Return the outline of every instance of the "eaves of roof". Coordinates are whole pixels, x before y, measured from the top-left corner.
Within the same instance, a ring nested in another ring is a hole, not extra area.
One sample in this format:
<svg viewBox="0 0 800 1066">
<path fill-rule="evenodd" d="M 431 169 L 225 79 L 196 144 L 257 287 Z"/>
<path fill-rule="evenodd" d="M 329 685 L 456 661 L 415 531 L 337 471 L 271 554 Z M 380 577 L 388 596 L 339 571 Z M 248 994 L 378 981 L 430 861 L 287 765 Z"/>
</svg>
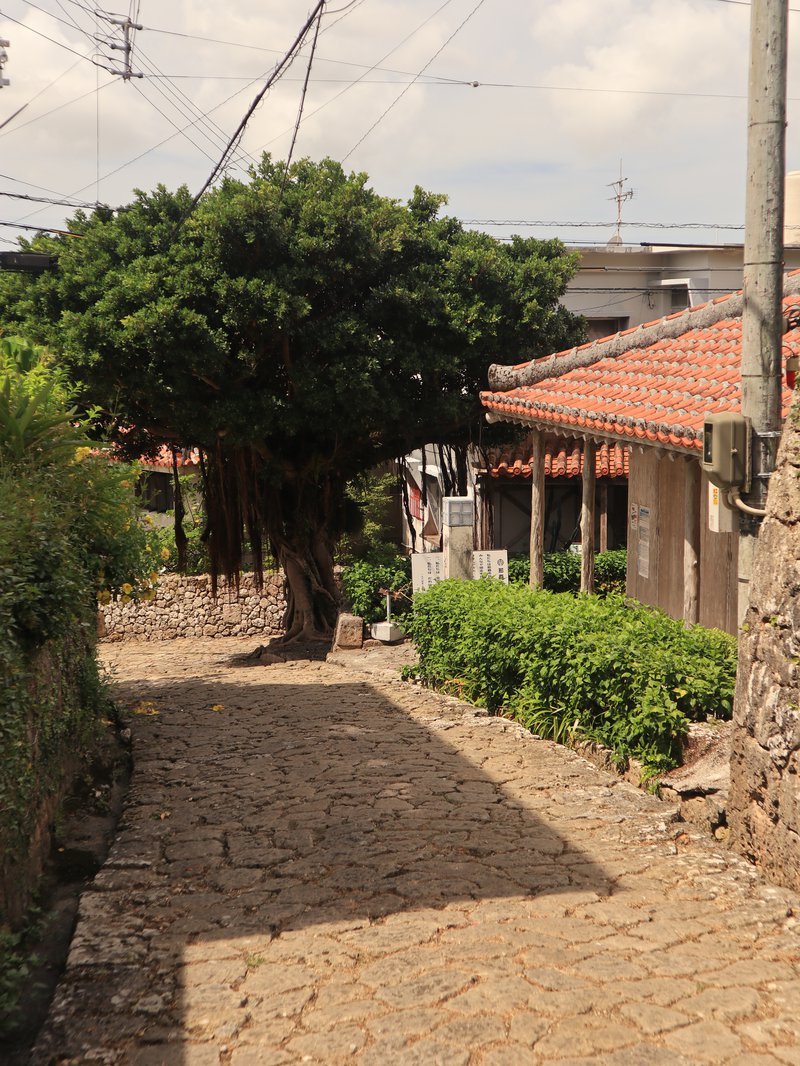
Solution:
<svg viewBox="0 0 800 1066">
<path fill-rule="evenodd" d="M 529 363 L 511 367 L 495 366 L 489 369 L 491 390 L 480 393 L 489 419 L 537 425 L 557 433 L 592 436 L 603 440 L 648 444 L 691 453 L 701 450 L 704 416 L 711 412 L 741 409 L 741 331 L 742 293 L 734 293 L 642 326 Z M 784 312 L 800 310 L 800 269 L 786 276 Z M 800 355 L 800 326 L 784 334 L 784 356 Z M 784 410 L 788 409 L 791 393 L 784 388 Z"/>
</svg>

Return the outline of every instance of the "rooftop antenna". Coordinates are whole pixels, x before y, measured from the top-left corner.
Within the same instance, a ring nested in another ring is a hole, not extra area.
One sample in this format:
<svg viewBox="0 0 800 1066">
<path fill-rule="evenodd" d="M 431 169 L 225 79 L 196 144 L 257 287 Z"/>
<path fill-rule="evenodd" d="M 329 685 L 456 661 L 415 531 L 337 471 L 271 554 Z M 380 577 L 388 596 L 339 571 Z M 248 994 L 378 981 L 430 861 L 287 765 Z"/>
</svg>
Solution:
<svg viewBox="0 0 800 1066">
<path fill-rule="evenodd" d="M 627 201 L 633 198 L 635 190 L 623 188 L 628 179 L 622 175 L 622 160 L 620 160 L 620 177 L 615 181 L 607 185 L 614 190 L 613 194 L 609 199 L 616 202 L 617 210 L 616 230 L 614 234 L 608 242 L 608 247 L 616 247 L 623 244 L 623 239 L 621 235 L 622 215 L 622 205 Z"/>
</svg>

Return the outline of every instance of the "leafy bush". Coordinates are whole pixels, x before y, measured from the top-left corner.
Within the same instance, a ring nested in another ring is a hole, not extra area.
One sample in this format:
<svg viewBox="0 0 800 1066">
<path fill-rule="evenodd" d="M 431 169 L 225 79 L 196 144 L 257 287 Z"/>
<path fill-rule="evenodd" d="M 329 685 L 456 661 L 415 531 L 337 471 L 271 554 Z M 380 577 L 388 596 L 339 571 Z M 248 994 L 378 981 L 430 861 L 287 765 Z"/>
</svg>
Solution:
<svg viewBox="0 0 800 1066">
<path fill-rule="evenodd" d="M 554 592 L 580 592 L 581 556 L 573 552 L 554 552 L 544 554 L 544 589 Z M 617 549 L 597 554 L 595 558 L 595 577 L 596 593 L 601 596 L 611 593 L 624 594 L 626 587 L 627 553 L 625 549 Z M 525 555 L 513 556 L 509 561 L 509 577 L 511 582 L 529 585 L 530 571 L 529 557 Z"/>
<path fill-rule="evenodd" d="M 374 555 L 372 560 L 362 559 L 355 561 L 342 572 L 342 586 L 345 598 L 354 613 L 364 618 L 366 623 L 382 621 L 386 616 L 385 595 L 387 591 L 393 594 L 392 615 L 397 616 L 405 615 L 410 608 L 411 584 L 411 560 L 408 556 L 391 555 L 380 561 L 380 555 Z"/>
<path fill-rule="evenodd" d="M 67 767 L 90 741 L 98 718 L 108 710 L 93 651 L 97 596 L 148 594 L 156 577 L 153 545 L 138 522 L 132 471 L 120 464 L 110 464 L 90 443 L 85 429 L 65 404 L 66 387 L 61 375 L 50 367 L 45 352 L 30 346 L 11 347 L 6 339 L 0 351 L 0 569 L 0 752 L 0 889 L 23 876 L 23 868 L 43 801 L 60 790 Z"/>
<path fill-rule="evenodd" d="M 492 581 L 470 582 L 445 581 L 415 598 L 413 612 L 407 624 L 420 656 L 419 676 L 428 684 L 457 694 L 496 713 L 513 717 L 542 736 L 562 740 L 571 735 L 601 743 L 611 748 L 622 761 L 632 755 L 643 762 L 647 774 L 663 772 L 677 763 L 689 720 L 731 716 L 736 660 L 736 641 L 726 634 L 696 626 L 689 629 L 664 614 L 612 594 L 604 598 L 556 594 Z"/>
</svg>

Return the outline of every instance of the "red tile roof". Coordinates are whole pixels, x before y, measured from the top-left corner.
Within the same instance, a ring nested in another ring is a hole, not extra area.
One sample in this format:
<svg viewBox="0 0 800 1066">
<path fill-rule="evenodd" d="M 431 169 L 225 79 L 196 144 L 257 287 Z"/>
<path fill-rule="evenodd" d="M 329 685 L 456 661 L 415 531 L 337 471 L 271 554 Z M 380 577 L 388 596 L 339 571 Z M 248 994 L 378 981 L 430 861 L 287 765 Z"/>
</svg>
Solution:
<svg viewBox="0 0 800 1066">
<path fill-rule="evenodd" d="M 547 440 L 544 447 L 545 478 L 579 478 L 582 474 L 584 462 L 583 442 L 575 439 Z M 494 478 L 530 478 L 532 459 L 530 440 L 519 444 L 488 450 L 486 471 Z M 625 445 L 602 443 L 596 453 L 596 478 L 628 477 L 629 469 L 629 450 Z"/>
<path fill-rule="evenodd" d="M 519 367 L 493 367 L 489 379 L 498 391 L 481 392 L 482 404 L 499 420 L 539 425 L 568 433 L 582 431 L 610 440 L 651 443 L 692 452 L 701 449 L 704 417 L 707 413 L 741 409 L 741 294 L 731 294 L 664 319 Z M 787 275 L 783 312 L 800 311 L 800 270 Z M 800 325 L 783 335 L 783 356 L 800 355 Z M 784 387 L 783 406 L 787 412 L 792 394 Z"/>
<path fill-rule="evenodd" d="M 140 459 L 141 465 L 147 469 L 153 468 L 171 470 L 173 463 L 173 456 L 172 449 L 165 445 L 160 447 L 155 457 Z M 199 453 L 198 448 L 192 449 L 177 449 L 177 467 L 191 469 L 199 467 Z"/>
</svg>

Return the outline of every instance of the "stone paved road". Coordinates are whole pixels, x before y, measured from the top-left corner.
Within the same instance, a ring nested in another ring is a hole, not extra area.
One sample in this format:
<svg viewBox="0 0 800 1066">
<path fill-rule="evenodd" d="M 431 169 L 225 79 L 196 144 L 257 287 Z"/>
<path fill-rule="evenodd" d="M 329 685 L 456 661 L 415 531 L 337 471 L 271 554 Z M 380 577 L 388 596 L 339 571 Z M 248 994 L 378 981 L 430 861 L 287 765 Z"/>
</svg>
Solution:
<svg viewBox="0 0 800 1066">
<path fill-rule="evenodd" d="M 355 1062 L 360 1066 L 516 1066 L 520 1064 L 663 1066 L 800 1064 L 800 898 L 767 885 L 751 867 L 673 820 L 673 810 L 558 747 L 447 698 L 353 668 L 319 662 L 254 667 L 231 661 L 253 643 L 224 640 L 105 646 L 104 655 L 116 671 L 119 698 L 133 714 L 135 769 L 130 796 L 111 856 L 84 897 L 66 972 L 32 1065 L 100 1062 L 156 1066 L 257 1066 Z"/>
</svg>

